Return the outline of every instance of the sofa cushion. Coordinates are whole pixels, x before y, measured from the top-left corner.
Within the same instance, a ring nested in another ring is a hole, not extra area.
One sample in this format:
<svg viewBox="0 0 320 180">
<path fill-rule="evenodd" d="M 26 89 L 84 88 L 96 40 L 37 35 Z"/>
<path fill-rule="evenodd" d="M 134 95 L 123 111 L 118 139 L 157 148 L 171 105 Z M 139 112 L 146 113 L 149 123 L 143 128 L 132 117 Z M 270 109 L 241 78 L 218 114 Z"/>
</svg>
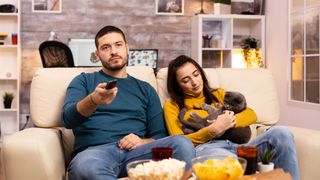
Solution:
<svg viewBox="0 0 320 180">
<path fill-rule="evenodd" d="M 256 113 L 258 118 L 257 123 L 267 125 L 271 125 L 277 123 L 279 119 L 280 114 L 278 101 L 277 92 L 274 79 L 272 74 L 270 70 L 266 69 L 238 69 L 224 68 L 215 69 L 218 71 L 218 76 L 220 87 L 226 90 L 234 91 L 238 91 L 242 93 L 246 98 L 248 106 L 253 109 Z"/>
<path fill-rule="evenodd" d="M 77 75 L 83 72 L 91 72 L 96 71 L 102 68 L 90 68 L 43 68 L 38 70 L 35 74 L 32 80 L 31 86 L 30 101 L 30 110 L 32 118 L 33 123 L 38 127 L 57 127 L 61 126 L 60 118 L 61 110 L 63 103 L 67 87 L 72 79 Z M 147 82 L 151 84 L 155 89 L 157 88 L 155 75 L 153 69 L 149 67 L 141 66 L 131 66 L 127 68 L 127 72 L 132 76 Z"/>
</svg>

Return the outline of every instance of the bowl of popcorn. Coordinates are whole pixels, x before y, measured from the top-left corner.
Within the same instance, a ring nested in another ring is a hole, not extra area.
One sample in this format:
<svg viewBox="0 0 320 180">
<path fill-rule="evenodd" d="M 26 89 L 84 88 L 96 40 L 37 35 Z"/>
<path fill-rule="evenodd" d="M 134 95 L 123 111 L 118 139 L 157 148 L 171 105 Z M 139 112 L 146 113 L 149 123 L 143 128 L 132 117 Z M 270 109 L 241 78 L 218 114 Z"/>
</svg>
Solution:
<svg viewBox="0 0 320 180">
<path fill-rule="evenodd" d="M 211 180 L 218 179 L 233 180 L 240 179 L 244 174 L 244 173 L 246 166 L 247 161 L 243 158 L 239 157 L 237 159 L 231 156 L 221 156 L 207 155 L 203 155 L 205 156 L 200 156 L 193 159 L 192 160 L 192 168 L 194 173 L 198 180 Z"/>
<path fill-rule="evenodd" d="M 178 180 L 182 177 L 185 170 L 185 162 L 171 158 L 167 159 L 164 159 L 160 161 L 148 160 L 139 160 L 131 162 L 127 164 L 127 169 L 128 175 L 131 180 L 165 180 L 169 179 L 174 180 Z"/>
</svg>

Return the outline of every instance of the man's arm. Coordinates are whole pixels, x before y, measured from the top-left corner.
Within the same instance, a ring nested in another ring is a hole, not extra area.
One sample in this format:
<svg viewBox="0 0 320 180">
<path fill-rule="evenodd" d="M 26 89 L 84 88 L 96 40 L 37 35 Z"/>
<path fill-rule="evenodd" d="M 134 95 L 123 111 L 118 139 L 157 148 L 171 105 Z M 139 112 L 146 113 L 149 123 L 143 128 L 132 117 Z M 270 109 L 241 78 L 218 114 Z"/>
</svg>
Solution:
<svg viewBox="0 0 320 180">
<path fill-rule="evenodd" d="M 62 109 L 61 121 L 64 127 L 72 129 L 78 126 L 88 118 L 96 109 L 99 105 L 104 104 L 110 104 L 115 97 L 117 92 L 117 87 L 109 90 L 104 89 L 107 83 L 101 83 L 96 86 L 98 87 L 88 87 L 88 83 L 84 74 L 81 74 L 72 80 L 68 87 L 66 94 L 65 99 L 64 105 Z M 90 89 L 95 89 L 91 91 Z M 87 94 L 89 90 L 89 94 Z"/>
<path fill-rule="evenodd" d="M 95 91 L 90 94 L 77 103 L 77 109 L 80 114 L 86 117 L 89 117 L 96 109 L 99 105 L 107 105 L 111 103 L 114 99 L 116 95 L 117 91 L 117 89 L 116 87 L 111 89 L 105 89 L 105 88 L 107 84 L 105 83 L 101 83 L 96 87 Z"/>
</svg>

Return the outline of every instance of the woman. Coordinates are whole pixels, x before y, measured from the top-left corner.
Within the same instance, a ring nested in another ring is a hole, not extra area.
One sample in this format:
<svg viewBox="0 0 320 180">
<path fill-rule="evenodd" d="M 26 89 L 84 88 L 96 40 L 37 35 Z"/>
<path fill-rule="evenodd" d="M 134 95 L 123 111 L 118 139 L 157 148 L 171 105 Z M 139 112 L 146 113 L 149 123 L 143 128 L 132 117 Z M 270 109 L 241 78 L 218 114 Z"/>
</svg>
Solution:
<svg viewBox="0 0 320 180">
<path fill-rule="evenodd" d="M 181 123 L 178 118 L 179 113 L 182 108 L 186 108 L 185 120 L 190 119 L 190 112 L 194 112 L 202 117 L 208 116 L 207 112 L 201 109 L 201 104 L 206 103 L 215 106 L 216 103 L 223 104 L 223 98 L 226 92 L 222 89 L 217 89 L 213 90 L 209 87 L 207 79 L 204 72 L 197 62 L 189 57 L 182 55 L 170 62 L 168 69 L 167 89 L 171 99 L 166 102 L 164 106 L 164 111 L 167 127 L 170 135 L 177 135 L 184 134 Z M 191 140 L 196 147 L 196 156 L 211 154 L 214 155 L 231 155 L 236 156 L 236 150 L 239 144 L 233 143 L 227 140 L 214 140 L 231 127 L 240 127 L 247 126 L 256 122 L 257 118 L 255 112 L 248 107 L 244 110 L 236 115 L 231 111 L 226 111 L 215 119 L 214 123 L 193 133 L 184 135 Z M 299 180 L 298 166 L 294 140 L 290 131 L 284 127 L 276 126 L 269 129 L 264 133 L 248 143 L 243 145 L 253 146 L 257 146 L 260 154 L 267 148 L 275 149 L 276 153 L 274 158 L 275 168 L 279 167 L 290 173 L 294 180 Z"/>
</svg>

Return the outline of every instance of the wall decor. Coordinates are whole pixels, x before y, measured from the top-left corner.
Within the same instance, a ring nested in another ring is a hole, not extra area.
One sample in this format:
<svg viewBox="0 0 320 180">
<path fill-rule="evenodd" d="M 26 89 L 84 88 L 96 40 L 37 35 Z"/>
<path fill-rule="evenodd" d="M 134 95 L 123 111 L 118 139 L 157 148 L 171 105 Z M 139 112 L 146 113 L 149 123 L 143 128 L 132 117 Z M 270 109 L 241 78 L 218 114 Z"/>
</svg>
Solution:
<svg viewBox="0 0 320 180">
<path fill-rule="evenodd" d="M 254 14 L 259 15 L 264 15 L 264 0 L 254 0 Z"/>
<path fill-rule="evenodd" d="M 155 8 L 156 14 L 161 15 L 183 15 L 184 13 L 184 0 L 155 0 Z"/>
<path fill-rule="evenodd" d="M 129 53 L 128 62 L 128 66 L 148 66 L 154 69 L 158 68 L 157 67 L 158 61 L 158 50 L 156 49 L 130 49 Z"/>
<path fill-rule="evenodd" d="M 254 2 L 257 0 L 232 0 L 231 3 L 231 13 L 234 14 L 254 14 Z"/>
<path fill-rule="evenodd" d="M 32 12 L 47 13 L 61 13 L 62 9 L 62 0 L 32 0 Z"/>
</svg>

